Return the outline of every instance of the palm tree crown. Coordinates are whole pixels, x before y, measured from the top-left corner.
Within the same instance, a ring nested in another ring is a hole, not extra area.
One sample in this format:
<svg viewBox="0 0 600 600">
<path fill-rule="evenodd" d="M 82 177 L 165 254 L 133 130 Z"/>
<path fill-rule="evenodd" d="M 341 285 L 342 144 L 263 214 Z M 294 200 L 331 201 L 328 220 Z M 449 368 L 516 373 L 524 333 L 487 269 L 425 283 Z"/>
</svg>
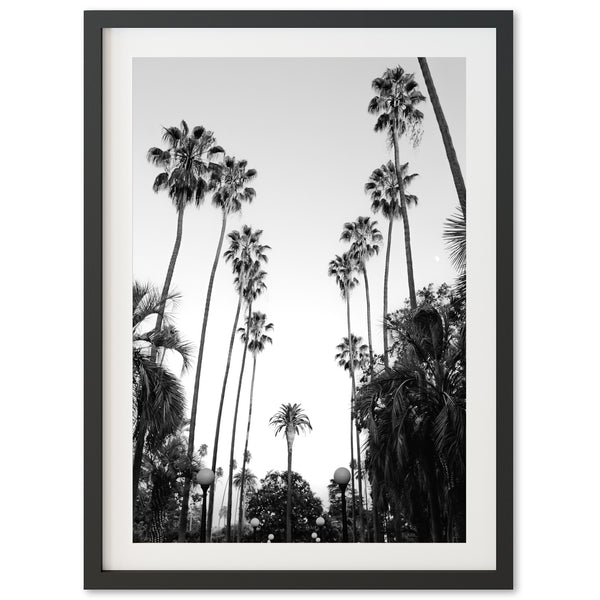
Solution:
<svg viewBox="0 0 600 600">
<path fill-rule="evenodd" d="M 277 413 L 271 417 L 269 424 L 274 427 L 276 436 L 284 430 L 286 435 L 291 434 L 295 435 L 305 431 L 308 429 L 312 430 L 312 426 L 309 419 L 300 404 L 293 404 L 290 403 L 281 405 Z"/>
<path fill-rule="evenodd" d="M 406 73 L 403 68 L 399 66 L 388 68 L 381 77 L 374 79 L 371 86 L 376 95 L 369 103 L 368 108 L 369 113 L 378 115 L 374 128 L 377 131 L 388 131 L 391 138 L 395 133 L 399 136 L 409 133 L 414 145 L 419 144 L 423 114 L 416 106 L 426 99 L 419 89 L 413 74 Z"/>
<path fill-rule="evenodd" d="M 377 221 L 371 221 L 370 217 L 359 216 L 356 221 L 345 223 L 340 239 L 351 243 L 350 252 L 354 257 L 358 264 L 362 268 L 367 260 L 379 252 L 380 246 L 383 237 L 377 226 Z"/>
<path fill-rule="evenodd" d="M 235 157 L 225 156 L 222 164 L 219 168 L 219 179 L 216 191 L 213 196 L 213 204 L 221 209 L 226 215 L 239 212 L 243 202 L 251 203 L 256 195 L 255 189 L 247 185 L 256 177 L 257 173 L 255 169 L 247 169 L 247 161 L 244 159 L 238 161 Z"/>
<path fill-rule="evenodd" d="M 334 277 L 342 295 L 345 299 L 350 291 L 358 285 L 358 280 L 354 275 L 357 268 L 357 264 L 355 259 L 351 253 L 346 252 L 341 255 L 337 255 L 330 261 L 328 269 L 328 275 Z"/>
<path fill-rule="evenodd" d="M 238 329 L 242 343 L 245 343 L 247 338 L 247 329 L 248 331 L 248 348 L 253 355 L 257 355 L 264 350 L 267 344 L 273 344 L 272 338 L 267 334 L 275 329 L 273 324 L 265 322 L 267 318 L 265 314 L 259 311 L 253 311 L 250 319 L 246 318 L 246 326 Z"/>
<path fill-rule="evenodd" d="M 231 263 L 233 272 L 235 276 L 234 284 L 238 292 L 243 291 L 245 292 L 250 280 L 260 272 L 260 264 L 268 262 L 268 257 L 266 251 L 271 249 L 269 245 L 260 244 L 260 238 L 263 232 L 261 229 L 253 230 L 249 225 L 244 225 L 240 231 L 236 230 L 232 231 L 228 235 L 230 241 L 228 250 L 225 251 L 224 256 L 226 261 Z"/>
<path fill-rule="evenodd" d="M 335 358 L 339 365 L 345 370 L 350 371 L 352 362 L 354 369 L 359 369 L 363 372 L 369 368 L 369 349 L 368 345 L 363 343 L 362 337 L 351 334 L 352 359 L 350 362 L 350 345 L 348 341 L 348 337 L 343 337 L 341 343 L 336 346 L 338 351 Z"/>
<path fill-rule="evenodd" d="M 207 191 L 214 187 L 216 183 L 215 177 L 218 172 L 218 164 L 210 160 L 217 155 L 224 153 L 224 149 L 217 145 L 213 133 L 200 126 L 194 127 L 191 132 L 186 122 L 182 121 L 179 127 L 172 127 L 164 128 L 163 141 L 169 145 L 165 150 L 155 147 L 150 148 L 147 154 L 147 159 L 153 164 L 163 169 L 155 179 L 153 186 L 155 192 L 167 188 L 170 197 L 178 210 L 182 209 L 188 204 L 192 202 L 198 205 L 202 202 Z"/>
<path fill-rule="evenodd" d="M 373 171 L 364 187 L 365 192 L 370 196 L 371 202 L 371 208 L 374 213 L 381 212 L 387 220 L 398 219 L 401 217 L 401 208 L 399 200 L 399 194 L 398 179 L 393 161 L 389 161 Z M 417 173 L 407 174 L 409 163 L 404 163 L 400 168 L 404 189 L 419 175 Z M 419 202 L 417 196 L 409 194 L 405 195 L 407 206 L 415 205 Z"/>
</svg>

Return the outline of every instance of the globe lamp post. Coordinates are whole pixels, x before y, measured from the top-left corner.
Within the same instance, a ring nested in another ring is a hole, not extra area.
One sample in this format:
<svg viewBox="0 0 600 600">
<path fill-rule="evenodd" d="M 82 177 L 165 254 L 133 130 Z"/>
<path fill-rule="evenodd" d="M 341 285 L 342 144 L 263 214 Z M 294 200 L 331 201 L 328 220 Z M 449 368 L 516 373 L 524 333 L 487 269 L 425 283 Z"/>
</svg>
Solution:
<svg viewBox="0 0 600 600">
<path fill-rule="evenodd" d="M 206 526 L 207 516 L 206 495 L 209 488 L 213 483 L 215 478 L 214 472 L 208 468 L 204 468 L 197 473 L 196 478 L 197 483 L 201 486 L 203 498 L 202 507 L 200 540 L 201 544 L 206 542 Z"/>
<path fill-rule="evenodd" d="M 345 491 L 351 477 L 350 471 L 343 467 L 339 467 L 334 473 L 333 479 L 339 486 L 341 494 L 342 514 L 342 528 L 343 542 L 348 543 L 347 519 Z"/>
</svg>

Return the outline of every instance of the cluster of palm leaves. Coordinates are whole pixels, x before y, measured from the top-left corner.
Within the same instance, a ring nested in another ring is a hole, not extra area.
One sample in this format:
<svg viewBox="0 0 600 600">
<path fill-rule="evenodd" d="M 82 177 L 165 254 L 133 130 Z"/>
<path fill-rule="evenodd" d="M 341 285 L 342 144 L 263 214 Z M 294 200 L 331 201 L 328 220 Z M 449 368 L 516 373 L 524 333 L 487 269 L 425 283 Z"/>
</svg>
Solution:
<svg viewBox="0 0 600 600">
<path fill-rule="evenodd" d="M 411 146 L 419 145 L 424 114 L 418 108 L 425 99 L 414 76 L 399 66 L 388 69 L 371 83 L 375 95 L 368 105 L 368 112 L 376 116 L 374 130 L 385 132 L 393 158 L 372 171 L 363 189 L 370 199 L 372 212 L 383 216 L 387 222 L 387 231 L 382 304 L 383 353 L 380 358 L 374 354 L 367 262 L 378 254 L 384 242 L 376 222 L 366 215 L 344 224 L 340 240 L 349 244 L 347 251 L 330 261 L 328 272 L 335 280 L 345 302 L 347 333 L 337 347 L 336 362 L 348 372 L 351 380 L 350 425 L 351 497 L 358 500 L 357 520 L 353 515 L 354 539 L 381 541 L 463 541 L 465 529 L 465 314 L 466 280 L 466 192 L 450 136 L 425 58 L 419 60 L 440 129 L 457 189 L 461 210 L 447 220 L 444 235 L 459 276 L 453 289 L 443 285 L 437 294 L 428 288 L 418 291 L 415 285 L 408 208 L 417 205 L 418 197 L 406 191 L 417 176 L 400 157 L 402 137 L 408 138 Z M 388 301 L 393 223 L 402 220 L 408 289 L 406 305 L 399 311 L 390 311 Z M 359 284 L 360 274 L 364 283 L 366 302 L 367 343 L 352 331 L 350 294 Z M 367 488 L 371 484 L 371 514 L 367 515 Z"/>
<path fill-rule="evenodd" d="M 272 341 L 268 333 L 274 328 L 263 313 L 252 310 L 253 304 L 266 289 L 264 268 L 269 247 L 261 242 L 262 230 L 245 225 L 240 230 L 228 232 L 229 248 L 222 254 L 229 217 L 255 198 L 256 193 L 251 184 L 257 173 L 248 167 L 247 161 L 226 154 L 212 132 L 201 126 L 190 128 L 184 120 L 179 127 L 164 128 L 162 138 L 167 148 L 152 147 L 147 154 L 148 160 L 160 169 L 152 187 L 155 192 L 166 191 L 178 215 L 175 241 L 162 290 L 150 285 L 134 284 L 133 337 L 134 431 L 133 493 L 134 511 L 142 511 L 141 496 L 150 497 L 151 512 L 146 538 L 151 541 L 163 541 L 165 524 L 164 511 L 168 500 L 175 498 L 179 508 L 178 541 L 185 541 L 190 522 L 190 500 L 196 486 L 195 475 L 202 466 L 201 458 L 207 454 L 207 446 L 194 447 L 203 361 L 214 281 L 222 257 L 232 268 L 234 289 L 238 299 L 231 335 L 216 422 L 211 468 L 218 475 L 224 473 L 217 465 L 222 416 L 236 335 L 239 330 L 243 349 L 234 413 L 228 471 L 227 540 L 231 538 L 232 512 L 232 483 L 238 478 L 240 489 L 240 522 L 243 521 L 244 489 L 254 481 L 246 467 L 250 454 L 248 450 L 257 355 Z M 221 228 L 208 282 L 196 364 L 190 419 L 184 423 L 185 397 L 179 378 L 168 368 L 165 356 L 169 351 L 182 357 L 182 371 L 191 368 L 191 345 L 182 339 L 172 322 L 172 313 L 180 296 L 172 291 L 173 277 L 182 242 L 184 214 L 189 206 L 200 207 L 208 195 L 221 214 Z M 253 356 L 253 372 L 242 470 L 234 477 L 235 437 L 247 352 Z M 210 490 L 208 532 L 212 523 L 217 477 Z M 242 311 L 245 327 L 238 327 Z"/>
</svg>

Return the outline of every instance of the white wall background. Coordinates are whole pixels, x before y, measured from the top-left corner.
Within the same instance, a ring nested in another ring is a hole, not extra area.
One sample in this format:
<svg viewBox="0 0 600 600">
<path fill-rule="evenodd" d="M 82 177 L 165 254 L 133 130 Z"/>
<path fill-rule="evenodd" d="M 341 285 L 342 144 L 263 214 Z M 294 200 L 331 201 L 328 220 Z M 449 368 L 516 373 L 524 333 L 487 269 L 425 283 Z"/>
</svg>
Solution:
<svg viewBox="0 0 600 600">
<path fill-rule="evenodd" d="M 598 592 L 597 569 L 599 536 L 597 444 L 600 398 L 594 382 L 597 368 L 598 224 L 600 216 L 597 181 L 599 128 L 597 58 L 598 21 L 590 3 L 582 0 L 566 2 L 521 0 L 460 3 L 439 0 L 426 8 L 510 8 L 516 9 L 516 219 L 516 458 L 516 595 L 523 598 L 591 598 Z M 248 2 L 166 2 L 130 0 L 126 5 L 101 1 L 81 3 L 31 1 L 5 5 L 0 39 L 2 207 L 0 228 L 2 343 L 0 347 L 2 492 L 0 496 L 2 553 L 0 589 L 9 598 L 82 598 L 82 157 L 82 9 L 87 8 L 243 8 Z M 425 8 L 421 3 L 337 1 L 285 2 L 255 2 L 251 8 Z M 429 597 L 434 593 L 405 593 L 403 597 Z M 111 598 L 126 597 L 126 592 L 111 592 Z M 173 592 L 155 593 L 154 597 L 169 597 Z M 472 592 L 470 598 L 484 597 L 484 593 Z"/>
</svg>

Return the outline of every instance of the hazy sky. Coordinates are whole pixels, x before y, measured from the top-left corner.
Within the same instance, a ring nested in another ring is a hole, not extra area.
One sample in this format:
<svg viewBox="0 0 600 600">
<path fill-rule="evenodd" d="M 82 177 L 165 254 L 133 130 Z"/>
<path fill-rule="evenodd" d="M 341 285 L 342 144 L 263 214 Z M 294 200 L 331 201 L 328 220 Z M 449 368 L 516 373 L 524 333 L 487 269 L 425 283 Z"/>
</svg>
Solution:
<svg viewBox="0 0 600 600">
<path fill-rule="evenodd" d="M 345 305 L 333 280 L 326 275 L 329 260 L 347 248 L 339 239 L 343 223 L 372 213 L 363 187 L 372 170 L 392 157 L 383 134 L 373 132 L 374 117 L 365 110 L 372 95 L 369 83 L 389 66 L 399 64 L 415 75 L 425 96 L 427 92 L 416 58 L 232 59 L 135 58 L 133 76 L 133 187 L 134 219 L 133 270 L 135 278 L 162 286 L 176 233 L 176 212 L 166 192 L 154 193 L 151 185 L 158 171 L 144 158 L 150 146 L 163 146 L 161 126 L 178 125 L 182 118 L 191 126 L 202 125 L 211 130 L 229 155 L 247 159 L 249 167 L 257 169 L 255 201 L 229 219 L 228 232 L 245 224 L 264 230 L 263 241 L 271 246 L 266 293 L 253 308 L 263 311 L 274 325 L 273 344 L 258 359 L 250 442 L 251 470 L 261 479 L 269 469 L 286 469 L 286 446 L 282 438 L 275 438 L 268 422 L 281 403 L 300 402 L 313 423 L 313 432 L 295 439 L 293 466 L 326 502 L 326 486 L 337 466 L 348 466 L 350 378 L 335 362 L 336 346 L 346 334 Z M 429 102 L 423 103 L 424 133 L 420 146 L 414 150 L 405 139 L 401 144 L 401 161 L 410 163 L 410 171 L 419 173 L 409 191 L 419 197 L 418 207 L 409 209 L 416 287 L 455 279 L 442 238 L 443 223 L 457 205 L 457 198 L 435 116 Z M 208 198 L 202 207 L 186 209 L 182 244 L 172 284 L 183 296 L 176 315 L 176 326 L 198 347 L 208 278 L 219 235 L 221 217 Z M 237 299 L 229 265 L 222 261 L 217 270 L 207 334 L 199 398 L 196 445 L 207 443 L 211 456 L 218 404 Z M 465 61 L 460 58 L 429 59 L 430 68 L 451 131 L 460 163 L 465 175 Z M 399 307 L 408 294 L 402 225 L 395 221 L 390 269 L 389 310 Z M 233 413 L 242 348 L 236 341 L 221 430 L 218 463 L 227 472 Z M 382 352 L 382 294 L 385 249 L 368 263 L 375 352 Z M 240 464 L 247 418 L 251 365 L 248 360 L 240 406 L 235 455 Z M 351 301 L 352 332 L 367 338 L 364 288 L 360 284 Z M 183 377 L 190 409 L 195 369 Z M 385 237 L 387 224 L 381 215 L 373 215 Z M 220 505 L 223 485 L 219 486 L 216 511 Z M 173 370 L 179 374 L 180 365 L 172 362 Z"/>
</svg>

